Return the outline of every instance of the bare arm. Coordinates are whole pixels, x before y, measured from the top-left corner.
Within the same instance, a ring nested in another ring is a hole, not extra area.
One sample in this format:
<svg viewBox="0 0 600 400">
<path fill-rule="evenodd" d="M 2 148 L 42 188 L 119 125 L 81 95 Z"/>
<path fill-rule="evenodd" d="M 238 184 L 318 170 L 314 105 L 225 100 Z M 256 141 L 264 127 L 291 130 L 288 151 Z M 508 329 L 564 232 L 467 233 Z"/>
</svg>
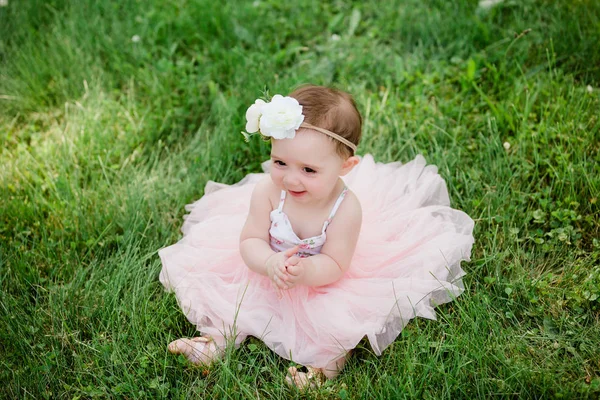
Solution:
<svg viewBox="0 0 600 400">
<path fill-rule="evenodd" d="M 348 269 L 355 250 L 362 222 L 362 211 L 359 201 L 350 191 L 327 230 L 327 240 L 320 254 L 302 259 L 291 257 L 287 264 L 298 264 L 289 268 L 290 275 L 296 275 L 298 279 L 292 276 L 288 281 L 293 284 L 303 284 L 309 286 L 322 286 L 338 281 Z"/>
<path fill-rule="evenodd" d="M 269 215 L 272 210 L 269 194 L 272 189 L 270 178 L 266 178 L 257 184 L 252 194 L 249 213 L 240 237 L 240 250 L 243 260 L 250 269 L 260 274 L 267 276 L 266 261 L 277 252 L 271 249 L 269 243 L 269 236 L 270 220 Z"/>
</svg>

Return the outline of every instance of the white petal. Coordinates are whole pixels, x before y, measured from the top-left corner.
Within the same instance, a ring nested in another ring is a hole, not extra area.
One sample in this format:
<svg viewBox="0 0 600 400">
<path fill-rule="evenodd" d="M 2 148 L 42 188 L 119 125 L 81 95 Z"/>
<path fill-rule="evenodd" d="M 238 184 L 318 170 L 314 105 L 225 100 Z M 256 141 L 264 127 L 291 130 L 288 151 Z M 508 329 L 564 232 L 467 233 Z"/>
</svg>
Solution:
<svg viewBox="0 0 600 400">
<path fill-rule="evenodd" d="M 283 132 L 276 130 L 275 131 L 274 130 L 270 136 L 274 138 L 275 139 L 284 139 L 285 137 L 285 136 L 284 132 Z"/>
<path fill-rule="evenodd" d="M 283 137 L 286 138 L 293 139 L 295 137 L 296 133 L 296 129 L 290 129 L 283 132 Z"/>
<path fill-rule="evenodd" d="M 268 117 L 263 114 L 262 118 L 260 118 L 259 125 L 259 129 L 262 135 L 263 134 L 265 136 L 271 136 L 270 133 L 270 127 L 268 123 L 269 122 Z"/>
<path fill-rule="evenodd" d="M 303 122 L 305 117 L 301 114 L 296 120 L 296 122 L 295 126 L 294 126 L 296 130 L 300 128 L 300 126 Z"/>
<path fill-rule="evenodd" d="M 246 124 L 246 132 L 250 133 L 254 133 L 258 131 L 259 129 L 258 119 L 249 121 Z"/>
<path fill-rule="evenodd" d="M 262 99 L 257 99 L 254 104 L 250 106 L 246 112 L 246 121 L 247 119 L 246 129 L 248 133 L 253 133 L 259 130 L 259 121 L 261 114 L 262 107 L 263 107 L 265 103 Z"/>
</svg>

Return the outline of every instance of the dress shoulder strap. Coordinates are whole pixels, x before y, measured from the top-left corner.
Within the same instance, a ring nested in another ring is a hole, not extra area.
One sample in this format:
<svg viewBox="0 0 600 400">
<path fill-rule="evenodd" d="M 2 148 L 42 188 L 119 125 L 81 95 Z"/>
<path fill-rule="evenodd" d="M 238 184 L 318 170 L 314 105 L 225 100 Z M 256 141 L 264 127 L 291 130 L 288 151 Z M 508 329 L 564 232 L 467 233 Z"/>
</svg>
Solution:
<svg viewBox="0 0 600 400">
<path fill-rule="evenodd" d="M 278 209 L 281 213 L 285 200 L 286 196 L 286 191 L 284 190 L 281 191 L 279 206 L 278 204 Z"/>
<path fill-rule="evenodd" d="M 343 190 L 338 197 L 338 198 L 333 206 L 328 218 L 324 223 L 323 232 L 325 231 L 327 227 L 331 222 L 348 191 L 348 187 L 346 186 L 345 185 Z"/>
</svg>

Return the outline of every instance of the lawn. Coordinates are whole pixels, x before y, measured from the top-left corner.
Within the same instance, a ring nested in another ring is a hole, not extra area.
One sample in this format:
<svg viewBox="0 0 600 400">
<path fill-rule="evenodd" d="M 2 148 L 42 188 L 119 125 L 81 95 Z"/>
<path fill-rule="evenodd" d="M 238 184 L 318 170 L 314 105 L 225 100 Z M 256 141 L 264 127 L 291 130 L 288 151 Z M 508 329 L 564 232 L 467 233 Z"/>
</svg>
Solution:
<svg viewBox="0 0 600 400">
<path fill-rule="evenodd" d="M 78 0 L 1 0 L 0 15 L 0 397 L 9 398 L 395 398 L 600 398 L 600 37 L 600 1 L 507 0 L 486 8 L 474 0 L 332 1 Z M 407 161 L 422 153 L 446 180 L 453 205 L 475 219 L 475 242 L 471 262 L 464 263 L 466 292 L 455 301 L 438 308 L 438 321 L 414 319 L 381 357 L 375 356 L 366 342 L 361 343 L 340 378 L 305 394 L 290 390 L 282 383 L 289 362 L 275 355 L 257 339 L 250 339 L 210 370 L 195 368 L 166 351 L 168 341 L 195 333 L 171 294 L 165 293 L 157 278 L 161 267 L 157 250 L 178 240 L 185 205 L 200 197 L 208 179 L 232 184 L 259 168 L 270 152 L 267 142 L 242 140 L 245 109 L 264 92 L 284 94 L 306 82 L 337 86 L 354 94 L 365 121 L 359 154 L 372 153 L 380 162 Z"/>
</svg>

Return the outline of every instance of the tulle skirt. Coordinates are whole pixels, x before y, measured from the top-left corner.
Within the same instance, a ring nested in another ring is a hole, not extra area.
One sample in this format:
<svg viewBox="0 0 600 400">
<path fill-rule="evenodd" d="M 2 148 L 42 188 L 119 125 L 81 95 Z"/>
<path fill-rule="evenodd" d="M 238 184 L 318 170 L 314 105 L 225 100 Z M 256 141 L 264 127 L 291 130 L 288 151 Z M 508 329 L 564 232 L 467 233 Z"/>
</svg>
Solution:
<svg viewBox="0 0 600 400">
<path fill-rule="evenodd" d="M 303 365 L 322 367 L 354 348 L 365 335 L 374 352 L 379 355 L 398 335 L 406 324 L 415 317 L 435 319 L 435 306 L 452 300 L 463 291 L 461 261 L 469 260 L 473 239 L 473 221 L 466 213 L 451 208 L 445 183 L 433 165 L 427 166 L 423 157 L 419 156 L 407 163 L 376 163 L 371 155 L 365 155 L 357 166 L 343 179 L 360 200 L 363 210 L 363 222 L 355 253 L 348 271 L 340 280 L 327 286 L 315 287 L 298 286 L 284 292 L 283 298 L 279 298 L 269 279 L 248 269 L 242 260 L 239 250 L 239 239 L 249 208 L 251 194 L 256 184 L 266 174 L 251 174 L 232 186 L 209 182 L 202 198 L 185 208 L 189 211 L 182 228 L 184 236 L 179 242 L 158 251 L 163 265 L 159 278 L 167 290 L 174 292 L 185 315 L 202 333 L 221 338 L 231 338 L 238 344 L 249 335 L 256 337 L 281 356 Z M 269 164 L 262 165 L 267 173 Z"/>
</svg>

